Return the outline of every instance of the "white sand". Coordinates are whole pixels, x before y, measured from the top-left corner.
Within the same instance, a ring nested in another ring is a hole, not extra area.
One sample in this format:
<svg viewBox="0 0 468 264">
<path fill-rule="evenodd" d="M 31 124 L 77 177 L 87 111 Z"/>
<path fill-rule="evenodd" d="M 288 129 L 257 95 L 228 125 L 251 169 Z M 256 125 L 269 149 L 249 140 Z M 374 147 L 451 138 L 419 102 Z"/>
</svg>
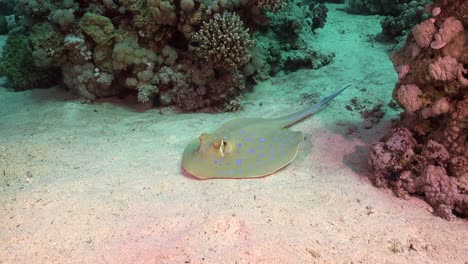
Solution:
<svg viewBox="0 0 468 264">
<path fill-rule="evenodd" d="M 0 88 L 0 263 L 468 263 L 468 223 L 463 220 L 448 222 L 431 214 L 429 206 L 417 198 L 408 201 L 397 199 L 387 191 L 374 188 L 365 177 L 368 173 L 366 162 L 369 145 L 384 134 L 396 113 L 388 110 L 385 120 L 371 130 L 360 129 L 361 116 L 344 108 L 352 96 L 368 102 L 369 107 L 379 101 L 388 102 L 397 77 L 385 51 L 389 46 L 369 42 L 369 37 L 379 32 L 379 18 L 374 16 L 354 17 L 352 24 L 345 13 L 334 10 L 336 6 L 330 4 L 329 22 L 317 37 L 317 48 L 324 47 L 337 53 L 334 63 L 317 71 L 300 71 L 285 77 L 278 77 L 258 86 L 244 101 L 245 111 L 225 114 L 176 114 L 156 109 L 145 111 L 118 103 L 81 104 L 75 97 L 60 89 L 38 90 L 15 93 Z M 292 128 L 305 132 L 306 139 L 296 160 L 283 170 L 269 177 L 250 180 L 220 180 L 198 181 L 180 174 L 180 158 L 185 145 L 202 132 L 213 130 L 224 121 L 235 116 L 258 116 L 273 117 L 297 110 L 309 103 L 301 98 L 302 94 L 319 91 L 322 97 L 348 81 L 356 84 L 324 111 Z M 346 136 L 347 126 L 359 127 L 357 132 Z"/>
</svg>

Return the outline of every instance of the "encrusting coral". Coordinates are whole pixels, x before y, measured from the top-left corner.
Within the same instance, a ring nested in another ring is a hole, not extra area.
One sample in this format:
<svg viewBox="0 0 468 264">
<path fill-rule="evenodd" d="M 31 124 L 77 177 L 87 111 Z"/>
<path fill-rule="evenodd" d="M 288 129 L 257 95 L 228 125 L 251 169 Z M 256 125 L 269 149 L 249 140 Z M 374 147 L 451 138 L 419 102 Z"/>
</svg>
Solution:
<svg viewBox="0 0 468 264">
<path fill-rule="evenodd" d="M 400 76 L 392 97 L 404 108 L 399 121 L 393 129 L 377 143 L 372 146 L 369 157 L 369 164 L 373 171 L 371 179 L 378 187 L 391 187 L 398 196 L 421 195 L 433 206 L 435 213 L 446 219 L 452 219 L 456 216 L 468 218 L 468 63 L 468 7 L 468 1 L 459 1 L 449 4 L 441 0 L 434 2 L 432 16 L 414 27 L 403 48 L 392 56 L 392 60 Z M 398 141 L 398 148 L 391 147 Z"/>
</svg>

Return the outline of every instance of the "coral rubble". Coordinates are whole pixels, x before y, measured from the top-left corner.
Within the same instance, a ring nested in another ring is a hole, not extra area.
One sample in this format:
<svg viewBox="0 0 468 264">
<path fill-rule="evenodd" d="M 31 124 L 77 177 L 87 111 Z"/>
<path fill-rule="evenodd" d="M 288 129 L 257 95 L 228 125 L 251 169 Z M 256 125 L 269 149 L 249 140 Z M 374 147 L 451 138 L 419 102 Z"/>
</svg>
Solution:
<svg viewBox="0 0 468 264">
<path fill-rule="evenodd" d="M 434 207 L 435 213 L 447 219 L 452 219 L 456 216 L 468 217 L 468 29 L 468 1 L 454 1 L 450 4 L 440 0 L 435 2 L 432 11 L 433 17 L 422 22 L 414 27 L 403 48 L 392 56 L 392 61 L 400 76 L 392 97 L 405 109 L 395 127 L 377 143 L 372 146 L 369 157 L 369 164 L 373 170 L 372 180 L 378 187 L 391 187 L 398 196 L 421 195 Z"/>
<path fill-rule="evenodd" d="M 66 86 L 86 99 L 92 100 L 99 97 L 114 96 L 123 92 L 135 94 L 141 103 L 151 102 L 163 106 L 175 105 L 184 112 L 205 109 L 228 111 L 240 109 L 239 99 L 246 85 L 282 71 L 291 71 L 302 67 L 317 68 L 331 61 L 332 55 L 319 53 L 311 48 L 310 39 L 315 30 L 325 25 L 327 9 L 324 4 L 312 4 L 308 6 L 286 0 L 176 0 L 112 0 L 94 1 L 20 0 L 16 2 L 17 17 L 22 18 L 10 34 L 0 66 L 0 74 L 9 78 L 13 88 L 20 90 L 34 87 L 47 81 L 59 80 L 48 75 L 52 71 L 55 77 L 61 75 Z M 281 23 L 294 26 L 293 38 L 279 34 Z"/>
</svg>

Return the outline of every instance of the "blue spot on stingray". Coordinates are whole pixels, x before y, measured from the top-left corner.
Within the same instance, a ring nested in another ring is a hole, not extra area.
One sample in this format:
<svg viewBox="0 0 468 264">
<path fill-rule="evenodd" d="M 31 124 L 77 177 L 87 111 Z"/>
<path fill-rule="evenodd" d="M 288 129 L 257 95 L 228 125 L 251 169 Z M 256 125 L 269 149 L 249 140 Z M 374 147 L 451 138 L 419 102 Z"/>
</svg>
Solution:
<svg viewBox="0 0 468 264">
<path fill-rule="evenodd" d="M 278 137 L 274 137 L 274 141 L 278 141 L 280 139 Z"/>
<path fill-rule="evenodd" d="M 264 142 L 265 140 L 266 139 L 262 137 L 261 139 L 260 137 L 260 142 Z"/>
<path fill-rule="evenodd" d="M 232 174 L 235 174 L 235 170 L 230 170 L 231 175 Z"/>
<path fill-rule="evenodd" d="M 252 137 L 254 137 L 254 134 L 252 133 L 249 135 Z"/>
<path fill-rule="evenodd" d="M 210 155 L 210 159 L 214 159 L 214 155 Z"/>
<path fill-rule="evenodd" d="M 270 149 L 270 153 L 274 153 L 274 149 Z"/>
<path fill-rule="evenodd" d="M 224 171 L 223 174 L 226 175 L 227 173 L 227 171 Z"/>
<path fill-rule="evenodd" d="M 250 170 L 253 170 L 254 168 L 251 164 L 249 167 Z"/>
<path fill-rule="evenodd" d="M 224 158 L 222 158 L 220 159 L 219 160 L 220 163 L 224 162 Z"/>
<path fill-rule="evenodd" d="M 237 162 L 236 163 L 239 165 L 243 162 L 241 161 L 243 160 L 239 159 L 235 161 Z"/>
<path fill-rule="evenodd" d="M 270 161 L 273 161 L 275 159 L 272 157 L 270 157 Z"/>
<path fill-rule="evenodd" d="M 248 137 L 246 139 L 247 141 L 252 142 L 254 140 L 252 138 Z"/>
<path fill-rule="evenodd" d="M 244 133 L 244 130 L 240 129 L 242 130 L 239 130 L 239 133 L 242 134 Z"/>
<path fill-rule="evenodd" d="M 260 152 L 259 157 L 263 158 L 261 157 L 264 157 L 264 155 L 265 154 L 261 153 Z"/>
<path fill-rule="evenodd" d="M 242 143 L 238 143 L 237 146 L 240 147 L 242 146 Z"/>
<path fill-rule="evenodd" d="M 218 162 L 218 160 L 214 160 L 214 164 L 217 164 Z"/>
<path fill-rule="evenodd" d="M 256 151 L 254 149 L 250 149 L 249 152 L 250 153 L 252 154 Z"/>
</svg>

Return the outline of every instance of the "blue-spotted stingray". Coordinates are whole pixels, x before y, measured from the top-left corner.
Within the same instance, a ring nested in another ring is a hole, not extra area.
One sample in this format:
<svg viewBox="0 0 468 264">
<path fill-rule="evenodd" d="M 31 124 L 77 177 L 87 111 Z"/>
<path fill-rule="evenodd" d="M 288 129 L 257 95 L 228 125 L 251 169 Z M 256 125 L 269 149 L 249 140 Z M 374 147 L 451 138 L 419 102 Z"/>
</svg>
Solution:
<svg viewBox="0 0 468 264">
<path fill-rule="evenodd" d="M 182 168 L 191 175 L 200 179 L 231 178 L 235 179 L 263 177 L 272 174 L 292 162 L 297 155 L 300 144 L 303 140 L 303 132 L 289 130 L 288 127 L 308 117 L 324 108 L 338 95 L 352 84 L 347 84 L 330 95 L 322 99 L 316 104 L 304 110 L 288 115 L 273 119 L 253 118 L 238 118 L 227 121 L 211 134 L 205 133 L 201 134 L 199 138 L 194 139 L 184 150 L 182 161 Z"/>
</svg>

